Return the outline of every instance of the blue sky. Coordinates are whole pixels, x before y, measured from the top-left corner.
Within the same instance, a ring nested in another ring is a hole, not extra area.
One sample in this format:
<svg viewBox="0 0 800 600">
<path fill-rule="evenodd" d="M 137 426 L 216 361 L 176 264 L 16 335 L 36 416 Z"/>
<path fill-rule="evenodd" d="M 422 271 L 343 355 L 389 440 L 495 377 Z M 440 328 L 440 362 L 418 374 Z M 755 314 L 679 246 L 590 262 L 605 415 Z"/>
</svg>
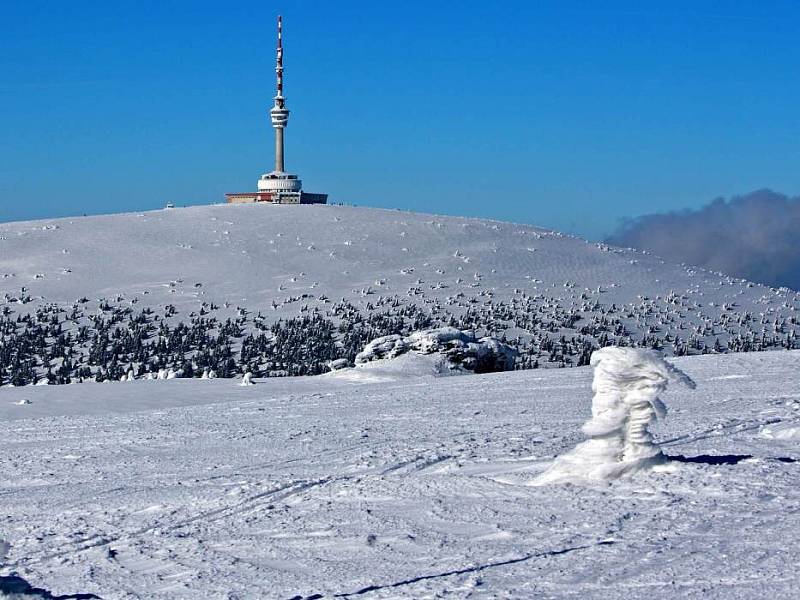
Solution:
<svg viewBox="0 0 800 600">
<path fill-rule="evenodd" d="M 800 46 L 797 42 L 800 2 L 706 2 L 686 2 L 214 2 L 3 2 L 0 14 L 0 220 L 113 212 L 222 201 L 224 192 L 253 190 L 258 175 L 272 168 L 273 139 L 266 112 L 274 94 L 274 19 L 281 12 L 284 17 L 287 104 L 292 113 L 287 133 L 287 168 L 302 175 L 307 191 L 327 192 L 334 202 L 499 218 L 538 224 L 597 238 L 611 232 L 622 217 L 702 205 L 714 198 L 769 187 L 791 195 L 800 194 Z"/>
</svg>

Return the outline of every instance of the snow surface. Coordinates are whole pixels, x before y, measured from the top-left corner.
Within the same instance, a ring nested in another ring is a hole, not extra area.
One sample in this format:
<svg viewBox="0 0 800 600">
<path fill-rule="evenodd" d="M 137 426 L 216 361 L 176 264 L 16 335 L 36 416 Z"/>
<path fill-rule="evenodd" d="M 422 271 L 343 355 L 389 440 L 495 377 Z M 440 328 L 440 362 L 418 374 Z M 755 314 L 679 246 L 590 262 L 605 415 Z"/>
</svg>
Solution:
<svg viewBox="0 0 800 600">
<path fill-rule="evenodd" d="M 219 598 L 408 597 L 794 598 L 799 587 L 797 444 L 800 440 L 800 351 L 685 358 L 674 362 L 699 384 L 695 391 L 673 386 L 660 395 L 671 411 L 652 431 L 671 468 L 607 482 L 528 485 L 586 437 L 580 426 L 591 417 L 592 369 L 544 370 L 453 377 L 442 356 L 410 353 L 312 377 L 257 379 L 254 386 L 221 379 L 178 379 L 173 368 L 163 368 L 160 379 L 0 389 L 0 591 L 27 584 L 53 595 L 112 598 Z M 83 323 L 104 303 L 164 313 L 167 305 L 177 307 L 173 321 L 186 320 L 205 303 L 218 303 L 214 318 L 264 311 L 266 321 L 296 316 L 344 299 L 366 313 L 411 304 L 439 318 L 473 311 L 511 337 L 528 327 L 556 338 L 624 329 L 637 344 L 646 336 L 696 338 L 708 349 L 731 333 L 755 348 L 795 344 L 800 296 L 685 266 L 669 265 L 652 255 L 595 244 L 536 227 L 493 221 L 334 206 L 222 206 L 0 224 L 0 309 L 15 317 L 53 302 L 66 307 L 85 297 Z"/>
<path fill-rule="evenodd" d="M 800 583 L 798 441 L 774 433 L 800 427 L 800 351 L 679 358 L 674 363 L 697 382 L 696 391 L 673 385 L 660 396 L 671 410 L 653 434 L 674 468 L 591 485 L 525 485 L 586 436 L 580 427 L 591 415 L 591 368 L 532 371 L 453 377 L 423 376 L 397 368 L 395 382 L 356 383 L 334 376 L 261 380 L 244 388 L 229 380 L 168 380 L 3 389 L 0 398 L 0 543 L 5 553 L 0 576 L 16 572 L 32 585 L 56 594 L 95 594 L 104 598 L 290 598 L 331 597 L 398 598 L 468 597 L 475 598 L 796 598 Z"/>
<path fill-rule="evenodd" d="M 145 212 L 0 224 L 0 292 L 18 293 L 23 285 L 31 296 L 49 302 L 73 303 L 77 298 L 137 298 L 141 307 L 167 303 L 195 307 L 204 299 L 247 306 L 250 310 L 269 306 L 273 300 L 305 293 L 363 299 L 362 294 L 406 294 L 409 287 L 423 287 L 425 298 L 445 298 L 460 291 L 473 295 L 482 289 L 498 287 L 510 296 L 514 285 L 544 291 L 554 284 L 563 293 L 564 283 L 591 288 L 607 286 L 604 301 L 633 300 L 657 290 L 679 290 L 710 281 L 719 286 L 719 277 L 708 274 L 688 275 L 685 268 L 664 265 L 659 259 L 631 250 L 617 250 L 533 226 L 494 221 L 375 209 L 320 205 L 286 207 L 263 205 L 215 205 Z M 749 295 L 760 296 L 767 288 L 759 287 Z M 448 287 L 428 289 L 440 282 Z"/>
</svg>

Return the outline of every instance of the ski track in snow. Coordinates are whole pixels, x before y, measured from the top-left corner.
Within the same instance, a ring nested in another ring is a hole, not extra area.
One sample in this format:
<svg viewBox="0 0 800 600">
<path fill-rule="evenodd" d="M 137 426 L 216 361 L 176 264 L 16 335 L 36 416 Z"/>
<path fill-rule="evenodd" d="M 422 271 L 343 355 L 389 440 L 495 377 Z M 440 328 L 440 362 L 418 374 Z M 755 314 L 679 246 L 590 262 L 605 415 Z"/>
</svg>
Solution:
<svg viewBox="0 0 800 600">
<path fill-rule="evenodd" d="M 800 425 L 800 352 L 690 357 L 675 362 L 699 383 L 696 391 L 670 387 L 662 397 L 671 411 L 653 432 L 674 461 L 672 472 L 652 472 L 594 486 L 558 485 L 532 488 L 524 485 L 584 438 L 579 429 L 591 410 L 590 368 L 439 378 L 414 376 L 396 383 L 354 383 L 326 377 L 267 380 L 246 389 L 224 380 L 188 380 L 6 389 L 0 391 L 0 547 L 8 546 L 0 575 L 17 572 L 27 581 L 54 594 L 95 594 L 103 598 L 431 598 L 435 597 L 504 598 L 796 597 L 800 579 L 793 566 L 800 560 L 797 438 L 773 439 L 766 428 Z"/>
</svg>

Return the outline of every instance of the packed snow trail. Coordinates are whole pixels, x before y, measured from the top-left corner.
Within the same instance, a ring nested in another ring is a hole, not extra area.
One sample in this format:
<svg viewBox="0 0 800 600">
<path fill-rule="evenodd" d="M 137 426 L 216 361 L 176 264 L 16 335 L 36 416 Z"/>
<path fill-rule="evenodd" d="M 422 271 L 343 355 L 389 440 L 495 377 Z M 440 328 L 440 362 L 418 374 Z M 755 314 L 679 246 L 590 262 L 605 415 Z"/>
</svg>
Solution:
<svg viewBox="0 0 800 600">
<path fill-rule="evenodd" d="M 26 581 L 55 595 L 94 594 L 103 598 L 278 598 L 305 597 L 422 598 L 448 594 L 455 597 L 794 598 L 800 582 L 795 566 L 800 560 L 797 437 L 775 435 L 800 426 L 800 352 L 679 358 L 674 364 L 699 383 L 696 392 L 676 385 L 662 393 L 671 415 L 653 431 L 674 468 L 669 473 L 649 471 L 596 485 L 526 486 L 584 437 L 581 426 L 591 416 L 592 372 L 590 368 L 438 378 L 412 375 L 375 384 L 328 377 L 264 380 L 245 388 L 225 380 L 177 380 L 0 390 L 0 538 L 7 546 L 0 576 L 16 571 Z"/>
</svg>

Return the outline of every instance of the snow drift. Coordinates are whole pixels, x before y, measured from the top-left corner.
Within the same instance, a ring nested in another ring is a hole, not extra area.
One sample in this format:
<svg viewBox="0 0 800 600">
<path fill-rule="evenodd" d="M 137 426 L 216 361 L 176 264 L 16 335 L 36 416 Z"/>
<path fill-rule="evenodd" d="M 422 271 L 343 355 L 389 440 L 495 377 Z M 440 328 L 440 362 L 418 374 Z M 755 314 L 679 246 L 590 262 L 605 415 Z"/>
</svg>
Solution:
<svg viewBox="0 0 800 600">
<path fill-rule="evenodd" d="M 483 373 L 506 371 L 513 370 L 517 354 L 516 350 L 492 337 L 477 338 L 474 334 L 451 327 L 443 327 L 435 329 L 415 332 L 408 336 L 393 335 L 383 336 L 372 341 L 356 356 L 355 361 L 357 365 L 379 360 L 396 358 L 409 352 L 413 352 L 422 355 L 442 354 L 450 370 Z"/>
<path fill-rule="evenodd" d="M 551 468 L 534 480 L 531 485 L 538 485 L 579 480 L 601 480 L 612 479 L 651 467 L 664 462 L 664 456 L 649 431 L 649 426 L 658 418 L 666 415 L 667 409 L 658 396 L 665 390 L 670 380 L 682 383 L 691 388 L 696 387 L 693 380 L 654 351 L 630 348 L 608 347 L 592 353 L 590 363 L 594 368 L 592 418 L 581 428 L 590 439 L 580 444 L 570 452 L 557 458 Z"/>
<path fill-rule="evenodd" d="M 425 355 L 414 352 L 408 352 L 394 358 L 378 359 L 364 363 L 360 363 L 352 367 L 338 369 L 318 377 L 350 383 L 385 383 L 431 377 L 443 377 L 467 374 L 471 372 L 457 369 L 442 354 L 435 354 Z"/>
</svg>

